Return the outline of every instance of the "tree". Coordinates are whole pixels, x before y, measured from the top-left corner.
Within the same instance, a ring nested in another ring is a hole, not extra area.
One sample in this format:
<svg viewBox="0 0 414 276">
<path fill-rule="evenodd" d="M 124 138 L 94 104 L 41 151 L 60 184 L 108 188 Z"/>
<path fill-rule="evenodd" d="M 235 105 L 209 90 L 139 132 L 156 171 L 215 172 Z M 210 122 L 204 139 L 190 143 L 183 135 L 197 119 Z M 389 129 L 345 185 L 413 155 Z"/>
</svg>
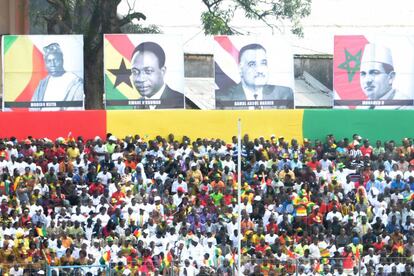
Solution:
<svg viewBox="0 0 414 276">
<path fill-rule="evenodd" d="M 118 16 L 117 8 L 122 0 L 31 0 L 31 15 L 37 27 L 42 26 L 48 34 L 84 34 L 85 103 L 86 109 L 103 109 L 103 33 L 161 33 L 160 29 L 155 26 L 143 27 L 134 21 L 147 19 L 144 14 L 134 11 L 135 0 L 126 0 L 129 6 L 129 12 L 123 17 Z M 242 11 L 247 18 L 261 21 L 273 29 L 279 26 L 273 22 L 277 20 L 287 20 L 293 23 L 291 32 L 301 35 L 303 30 L 300 24 L 300 19 L 310 14 L 310 0 L 201 0 L 208 9 L 200 15 L 206 34 L 236 34 L 240 33 L 231 26 L 231 20 L 236 12 Z M 34 7 L 37 2 L 43 3 L 41 5 Z"/>
<path fill-rule="evenodd" d="M 234 34 L 243 34 L 239 31 L 230 25 L 236 13 L 241 12 L 246 18 L 261 21 L 273 30 L 276 29 L 280 31 L 281 29 L 279 26 L 282 21 L 289 21 L 292 25 L 290 31 L 295 35 L 303 36 L 303 29 L 300 23 L 301 19 L 309 15 L 311 10 L 311 0 L 234 0 L 230 1 L 222 0 L 201 0 L 208 9 L 201 16 L 205 34 L 225 34 L 229 35 Z"/>
</svg>

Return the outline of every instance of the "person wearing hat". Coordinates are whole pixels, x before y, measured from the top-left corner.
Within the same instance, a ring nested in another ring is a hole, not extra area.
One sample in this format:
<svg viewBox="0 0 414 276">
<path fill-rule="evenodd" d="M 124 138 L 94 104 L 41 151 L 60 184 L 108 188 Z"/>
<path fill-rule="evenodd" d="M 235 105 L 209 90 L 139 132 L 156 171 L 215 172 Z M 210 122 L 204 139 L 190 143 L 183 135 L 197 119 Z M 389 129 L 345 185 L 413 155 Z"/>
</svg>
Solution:
<svg viewBox="0 0 414 276">
<path fill-rule="evenodd" d="M 185 191 L 183 187 L 181 186 L 180 185 L 177 189 L 177 193 L 173 195 L 173 199 L 174 203 L 175 206 L 179 206 L 183 200 L 183 199 L 185 196 Z"/>
<path fill-rule="evenodd" d="M 181 188 L 182 192 L 187 193 L 188 189 L 187 184 L 184 180 L 184 176 L 181 174 L 179 174 L 177 179 L 173 182 L 171 190 L 171 194 L 178 193 L 178 188 L 182 187 Z"/>
<path fill-rule="evenodd" d="M 193 182 L 198 188 L 199 182 L 200 184 L 203 179 L 203 175 L 198 166 L 196 162 L 192 162 L 190 165 L 190 167 L 191 169 L 187 171 L 186 176 L 186 182 L 189 182 L 191 178 L 192 179 L 193 179 L 194 182 Z"/>
<path fill-rule="evenodd" d="M 392 86 L 395 79 L 396 74 L 394 70 L 394 65 L 391 50 L 388 48 L 378 44 L 369 43 L 365 45 L 364 52 L 361 60 L 360 75 L 360 81 L 361 87 L 368 100 L 388 100 L 403 99 Z"/>
</svg>

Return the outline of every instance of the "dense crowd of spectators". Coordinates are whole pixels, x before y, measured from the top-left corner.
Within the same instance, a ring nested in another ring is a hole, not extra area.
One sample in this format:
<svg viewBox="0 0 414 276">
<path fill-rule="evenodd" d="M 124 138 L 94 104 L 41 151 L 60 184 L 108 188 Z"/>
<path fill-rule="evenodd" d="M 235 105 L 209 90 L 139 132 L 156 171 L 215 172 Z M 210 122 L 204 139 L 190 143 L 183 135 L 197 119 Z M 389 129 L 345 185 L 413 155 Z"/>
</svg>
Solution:
<svg viewBox="0 0 414 276">
<path fill-rule="evenodd" d="M 172 134 L 146 141 L 137 135 L 119 139 L 108 133 L 107 137 L 86 140 L 81 137 L 52 140 L 28 138 L 20 141 L 14 138 L 0 140 L 0 212 L 0 261 L 3 275 L 24 275 L 28 264 L 38 274 L 44 273 L 42 265 L 91 265 L 110 264 L 115 275 L 169 275 L 174 269 L 175 275 L 290 275 L 296 272 L 300 275 L 412 275 L 414 246 L 414 205 L 412 200 L 414 187 L 414 148 L 410 139 L 404 138 L 401 143 L 376 141 L 375 146 L 355 133 L 351 139 L 338 139 L 329 134 L 324 141 L 295 140 L 287 141 L 282 137 L 259 138 L 252 140 L 246 134 L 242 140 L 241 206 L 237 205 L 237 140 L 201 139 L 192 140 L 185 136 L 178 142 Z M 82 270 L 83 275 L 96 275 L 100 270 L 95 267 Z M 241 240 L 241 271 L 237 271 L 239 236 Z M 241 233 L 237 233 L 240 210 Z M 55 269 L 53 273 L 62 275 L 66 271 Z"/>
</svg>

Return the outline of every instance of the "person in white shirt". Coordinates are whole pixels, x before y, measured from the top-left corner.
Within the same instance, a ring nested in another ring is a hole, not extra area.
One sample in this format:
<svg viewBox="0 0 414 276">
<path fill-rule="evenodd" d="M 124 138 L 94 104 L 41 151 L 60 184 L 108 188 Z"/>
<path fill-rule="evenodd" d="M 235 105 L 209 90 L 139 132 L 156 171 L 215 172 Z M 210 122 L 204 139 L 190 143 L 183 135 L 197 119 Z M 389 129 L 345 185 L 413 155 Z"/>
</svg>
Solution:
<svg viewBox="0 0 414 276">
<path fill-rule="evenodd" d="M 326 216 L 326 220 L 330 222 L 333 222 L 333 218 L 335 217 L 339 219 L 337 220 L 340 221 L 342 220 L 342 215 L 339 211 L 338 213 L 338 209 L 336 205 L 334 205 L 332 209 L 333 210 L 329 212 Z"/>
<path fill-rule="evenodd" d="M 231 158 L 230 154 L 227 153 L 225 156 L 225 158 L 222 162 L 222 166 L 223 168 L 227 166 L 231 172 L 235 172 L 236 170 L 236 166 L 233 160 L 231 160 Z"/>
<path fill-rule="evenodd" d="M 10 268 L 9 273 L 10 276 L 23 276 L 24 274 L 23 275 L 24 270 L 22 266 L 19 266 L 17 263 L 15 264 Z"/>
<path fill-rule="evenodd" d="M 97 177 L 98 181 L 106 187 L 108 187 L 109 183 L 112 178 L 112 175 L 109 171 L 108 173 L 108 168 L 105 166 L 104 166 L 102 171 L 97 174 Z"/>
<path fill-rule="evenodd" d="M 313 242 L 309 245 L 309 249 L 310 257 L 314 258 L 315 259 L 320 259 L 321 255 L 320 254 L 320 250 L 318 244 L 318 240 L 315 236 L 313 239 Z"/>
</svg>

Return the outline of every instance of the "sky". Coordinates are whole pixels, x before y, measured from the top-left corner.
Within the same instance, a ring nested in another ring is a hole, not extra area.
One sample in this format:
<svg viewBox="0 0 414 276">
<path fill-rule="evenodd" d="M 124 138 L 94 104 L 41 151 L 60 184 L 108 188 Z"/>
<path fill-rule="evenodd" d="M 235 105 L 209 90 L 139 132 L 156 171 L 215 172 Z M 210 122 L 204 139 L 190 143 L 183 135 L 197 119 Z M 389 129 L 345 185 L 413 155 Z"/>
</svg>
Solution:
<svg viewBox="0 0 414 276">
<path fill-rule="evenodd" d="M 295 54 L 333 54 L 333 35 L 370 34 L 386 34 L 399 35 L 414 34 L 414 0 L 313 0 L 311 15 L 302 21 L 304 28 L 304 38 L 299 38 L 290 34 L 288 25 L 280 25 L 281 32 L 293 47 Z M 147 21 L 140 22 L 145 25 L 152 24 L 158 25 L 164 33 L 175 34 L 182 34 L 184 43 L 184 51 L 187 53 L 212 54 L 212 48 L 203 32 L 200 19 L 201 12 L 205 11 L 205 7 L 200 0 L 123 0 L 118 10 L 118 14 L 126 14 L 128 10 L 128 2 L 133 10 L 143 12 L 147 17 Z M 245 33 L 271 35 L 272 31 L 262 23 L 244 18 L 242 14 L 237 14 L 232 23 L 233 27 Z"/>
</svg>

